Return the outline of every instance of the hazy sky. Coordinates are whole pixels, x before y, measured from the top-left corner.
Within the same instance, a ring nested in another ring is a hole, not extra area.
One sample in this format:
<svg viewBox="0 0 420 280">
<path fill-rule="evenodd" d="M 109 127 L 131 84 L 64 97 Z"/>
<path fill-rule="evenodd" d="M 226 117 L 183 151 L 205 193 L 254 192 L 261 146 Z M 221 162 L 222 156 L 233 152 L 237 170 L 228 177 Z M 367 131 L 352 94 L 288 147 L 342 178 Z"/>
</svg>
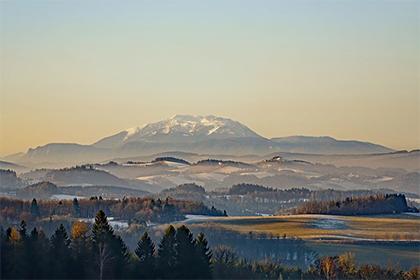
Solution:
<svg viewBox="0 0 420 280">
<path fill-rule="evenodd" d="M 190 1 L 0 1 L 0 60 L 1 79 L 0 110 L 0 156 L 51 142 L 75 142 L 88 144 L 126 128 L 164 119 L 176 114 L 220 115 L 238 120 L 265 137 L 296 135 L 329 135 L 337 138 L 367 140 L 399 149 L 420 148 L 420 1 L 317 0 L 263 1 L 226 0 Z"/>
</svg>

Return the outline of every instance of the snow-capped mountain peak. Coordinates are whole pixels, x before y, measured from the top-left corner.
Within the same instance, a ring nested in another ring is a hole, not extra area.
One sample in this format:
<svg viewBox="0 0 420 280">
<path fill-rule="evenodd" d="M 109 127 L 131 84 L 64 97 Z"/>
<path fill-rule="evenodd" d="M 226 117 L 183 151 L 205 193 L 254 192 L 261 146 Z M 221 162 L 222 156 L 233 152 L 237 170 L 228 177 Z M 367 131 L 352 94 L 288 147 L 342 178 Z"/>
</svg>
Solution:
<svg viewBox="0 0 420 280">
<path fill-rule="evenodd" d="M 159 136 L 184 137 L 203 137 L 212 136 L 220 138 L 237 137 L 260 137 L 259 135 L 240 123 L 227 118 L 212 116 L 175 115 L 169 119 L 154 123 L 149 124 L 140 129 L 137 129 L 133 134 L 133 130 L 129 131 L 126 141 L 133 141 L 146 138 L 156 138 Z"/>
<path fill-rule="evenodd" d="M 94 144 L 98 147 L 113 147 L 132 142 L 161 142 L 193 142 L 211 139 L 236 138 L 246 137 L 247 138 L 262 138 L 262 137 L 244 125 L 236 121 L 226 118 L 210 115 L 206 116 L 190 115 L 177 115 L 165 120 L 148 124 L 142 127 L 137 127 L 131 128 L 109 137 L 103 139 Z"/>
</svg>

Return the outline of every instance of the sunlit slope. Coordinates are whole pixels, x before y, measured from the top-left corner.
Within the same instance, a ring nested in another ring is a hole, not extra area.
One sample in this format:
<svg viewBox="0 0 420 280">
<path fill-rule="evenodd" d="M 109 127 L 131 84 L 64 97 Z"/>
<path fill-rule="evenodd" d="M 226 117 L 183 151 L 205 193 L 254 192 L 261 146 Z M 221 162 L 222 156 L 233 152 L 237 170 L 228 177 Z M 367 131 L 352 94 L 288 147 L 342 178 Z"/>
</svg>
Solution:
<svg viewBox="0 0 420 280">
<path fill-rule="evenodd" d="M 363 241 L 420 241 L 420 218 L 403 215 L 392 217 L 383 216 L 367 217 L 332 216 L 326 215 L 289 215 L 287 216 L 257 217 L 233 217 L 219 218 L 197 221 L 189 221 L 194 226 L 202 226 L 216 228 L 220 228 L 245 233 L 262 233 L 277 236 L 298 237 L 303 239 L 312 240 Z"/>
</svg>

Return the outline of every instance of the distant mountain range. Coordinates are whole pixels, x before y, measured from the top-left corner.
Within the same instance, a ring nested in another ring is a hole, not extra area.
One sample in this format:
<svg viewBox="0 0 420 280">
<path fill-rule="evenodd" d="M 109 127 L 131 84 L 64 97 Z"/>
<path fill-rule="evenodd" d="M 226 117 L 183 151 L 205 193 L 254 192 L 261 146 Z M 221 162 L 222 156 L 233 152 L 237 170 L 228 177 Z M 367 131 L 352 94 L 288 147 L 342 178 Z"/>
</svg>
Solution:
<svg viewBox="0 0 420 280">
<path fill-rule="evenodd" d="M 393 152 L 394 150 L 380 145 L 366 142 L 337 140 L 330 137 L 316 137 L 300 136 L 284 137 L 268 139 L 258 134 L 239 122 L 226 118 L 211 116 L 177 115 L 169 119 L 139 127 L 128 129 L 100 140 L 90 145 L 83 145 L 71 143 L 53 143 L 27 150 L 27 152 L 6 157 L 5 160 L 20 163 L 80 163 L 109 160 L 113 158 L 130 157 L 173 151 L 213 154 L 238 155 L 254 154 L 259 155 L 278 152 L 285 152 L 315 154 L 368 154 Z"/>
</svg>

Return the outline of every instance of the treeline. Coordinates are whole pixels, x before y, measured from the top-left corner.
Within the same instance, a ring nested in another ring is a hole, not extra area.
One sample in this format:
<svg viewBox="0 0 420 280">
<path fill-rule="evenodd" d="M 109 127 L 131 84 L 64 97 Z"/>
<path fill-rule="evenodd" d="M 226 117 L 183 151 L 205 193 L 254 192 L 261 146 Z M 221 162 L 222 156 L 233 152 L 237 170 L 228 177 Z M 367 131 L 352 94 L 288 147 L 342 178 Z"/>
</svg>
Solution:
<svg viewBox="0 0 420 280">
<path fill-rule="evenodd" d="M 159 223 L 170 222 L 184 219 L 186 214 L 190 214 L 220 216 L 227 215 L 222 211 L 205 206 L 202 202 L 178 200 L 169 198 L 163 200 L 159 199 L 134 197 L 119 199 L 102 199 L 102 197 L 91 197 L 90 199 L 56 200 L 38 200 L 34 199 L 31 201 L 6 198 L 0 196 L 0 205 L 2 205 L 0 212 L 0 224 L 12 224 L 24 220 L 32 222 L 39 219 L 48 218 L 55 216 L 64 216 L 78 218 L 93 218 L 98 210 L 103 210 L 109 216 L 123 220 L 150 221 Z"/>
<path fill-rule="evenodd" d="M 206 159 L 204 160 L 200 160 L 193 164 L 196 165 L 222 165 L 227 166 L 246 167 L 254 168 L 255 167 L 251 164 L 246 163 L 237 161 L 228 160 L 210 159 Z"/>
<path fill-rule="evenodd" d="M 24 182 L 19 178 L 14 170 L 6 169 L 8 170 L 2 169 L 0 169 L 0 189 L 2 190 L 13 189 L 18 188 L 23 186 Z"/>
<path fill-rule="evenodd" d="M 295 214 L 320 214 L 343 215 L 358 215 L 381 214 L 389 214 L 407 212 L 418 212 L 417 209 L 408 207 L 405 196 L 401 194 L 377 194 L 363 197 L 349 197 L 344 200 L 338 201 L 334 200 L 326 201 L 309 201 L 304 203 L 292 211 Z"/>
<path fill-rule="evenodd" d="M 0 231 L 1 256 L 1 279 L 189 279 L 346 279 L 396 279 L 413 280 L 419 277 L 419 268 L 415 268 L 409 271 L 402 271 L 391 267 L 385 268 L 373 265 L 356 266 L 354 257 L 348 254 L 336 257 L 325 257 L 319 260 L 307 272 L 294 268 L 288 268 L 276 263 L 268 261 L 260 262 L 250 262 L 238 257 L 235 252 L 227 247 L 221 246 L 217 247 L 212 251 L 209 247 L 205 236 L 201 233 L 195 237 L 186 226 L 181 226 L 176 229 L 171 225 L 166 229 L 157 247 L 146 232 L 140 239 L 134 252 L 129 251 L 120 237 L 114 233 L 103 211 L 98 211 L 92 230 L 88 230 L 87 224 L 80 222 L 74 224 L 69 235 L 63 225 L 59 226 L 51 237 L 47 238 L 43 231 L 34 228 L 28 233 L 25 222 L 22 221 L 20 227 Z"/>
<path fill-rule="evenodd" d="M 312 190 L 303 187 L 299 188 L 279 189 L 256 184 L 244 183 L 232 185 L 232 187 L 225 193 L 231 195 L 247 195 L 251 196 L 272 198 L 278 200 L 300 199 L 319 200 L 325 201 L 334 200 L 342 200 L 348 197 L 362 197 L 379 194 L 383 194 L 385 195 L 393 192 L 394 191 L 385 189 L 369 190 L 365 189 L 355 190 L 338 190 L 332 189 L 316 190 Z"/>
<path fill-rule="evenodd" d="M 246 183 L 242 183 L 240 184 L 236 184 L 231 187 L 228 192 L 229 194 L 234 195 L 244 195 L 249 193 L 260 192 L 271 192 L 276 191 L 272 188 L 271 188 L 259 185 Z"/>
<path fill-rule="evenodd" d="M 210 192 L 205 195 L 199 194 L 190 197 L 193 199 L 199 198 L 206 203 L 213 205 L 217 208 L 222 209 L 226 209 L 229 214 L 234 215 L 276 214 L 286 214 L 290 213 L 291 209 L 295 208 L 308 201 L 324 201 L 328 202 L 332 200 L 337 201 L 345 200 L 348 197 L 364 197 L 379 194 L 394 193 L 390 190 L 347 190 L 347 191 L 328 189 L 322 190 L 312 190 L 305 188 L 278 189 L 255 184 L 242 183 L 234 185 L 229 189 L 223 192 Z M 173 196 L 178 198 L 188 199 L 188 195 L 185 193 L 181 196 Z"/>
</svg>

